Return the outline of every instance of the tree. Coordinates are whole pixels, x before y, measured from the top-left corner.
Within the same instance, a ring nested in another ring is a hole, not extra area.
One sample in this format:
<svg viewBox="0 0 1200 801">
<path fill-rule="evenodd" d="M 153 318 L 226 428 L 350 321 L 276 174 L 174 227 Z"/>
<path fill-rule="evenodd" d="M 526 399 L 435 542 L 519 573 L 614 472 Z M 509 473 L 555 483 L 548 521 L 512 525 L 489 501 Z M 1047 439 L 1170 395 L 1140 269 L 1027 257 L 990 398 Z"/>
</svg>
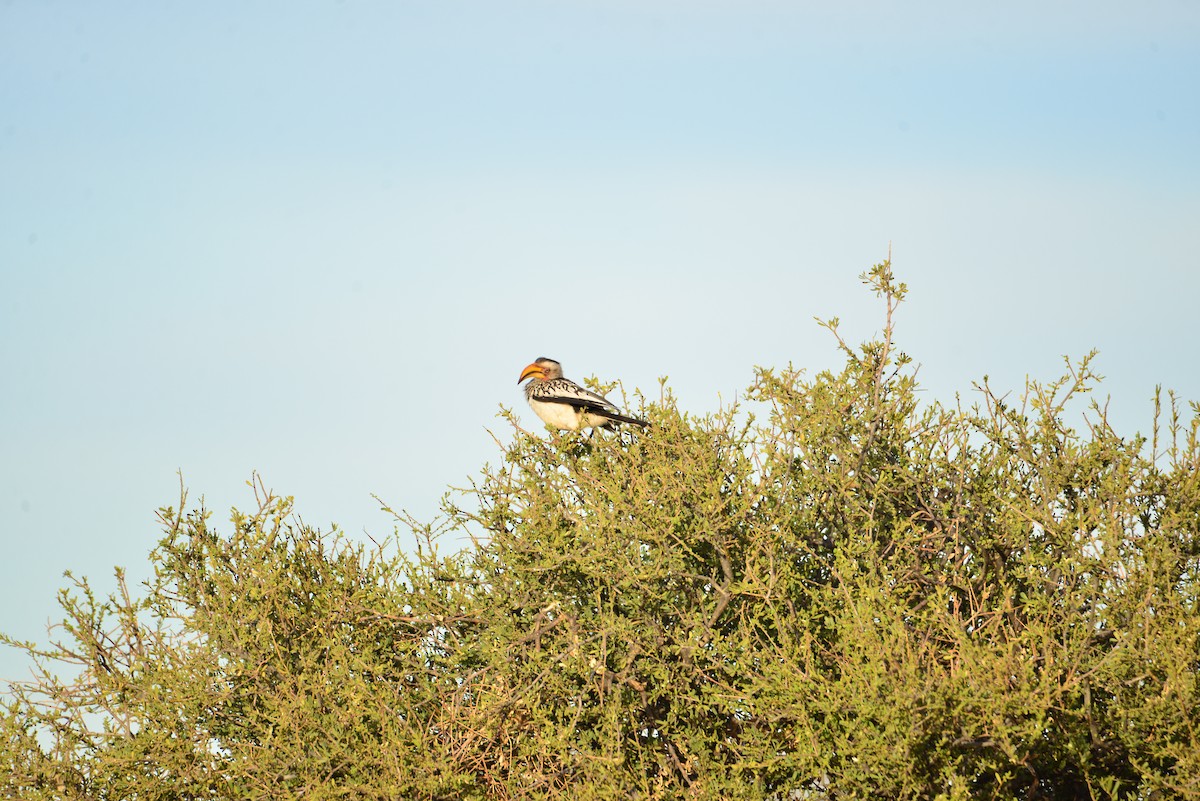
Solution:
<svg viewBox="0 0 1200 801">
<path fill-rule="evenodd" d="M 229 535 L 213 530 L 207 510 L 162 509 L 165 535 L 151 556 L 156 575 L 136 597 L 125 588 L 98 600 L 85 580 L 62 592 L 63 635 L 45 647 L 21 643 L 42 668 L 38 681 L 12 686 L 0 722 L 0 786 L 13 797 L 114 799 L 379 798 L 1200 798 L 1200 617 L 1197 606 L 1200 571 L 1200 408 L 1185 421 L 1173 395 L 1149 438 L 1117 436 L 1099 404 L 1080 414 L 1075 406 L 1099 381 L 1087 356 L 1054 383 L 1030 383 L 1018 401 L 1008 402 L 983 382 L 974 408 L 917 402 L 914 369 L 895 346 L 893 316 L 905 293 L 885 261 L 864 277 L 887 305 L 881 338 L 853 349 L 826 322 L 846 360 L 840 373 L 760 370 L 747 397 L 768 409 L 761 424 L 735 406 L 700 418 L 681 413 L 667 390 L 659 403 L 642 404 L 649 430 L 591 437 L 520 432 L 464 496 L 448 496 L 440 525 L 406 521 L 419 540 L 411 556 L 390 542 L 369 547 L 301 524 L 291 503 L 255 483 L 256 509 L 234 514 Z M 470 541 L 452 554 L 440 550 L 446 536 Z"/>
</svg>

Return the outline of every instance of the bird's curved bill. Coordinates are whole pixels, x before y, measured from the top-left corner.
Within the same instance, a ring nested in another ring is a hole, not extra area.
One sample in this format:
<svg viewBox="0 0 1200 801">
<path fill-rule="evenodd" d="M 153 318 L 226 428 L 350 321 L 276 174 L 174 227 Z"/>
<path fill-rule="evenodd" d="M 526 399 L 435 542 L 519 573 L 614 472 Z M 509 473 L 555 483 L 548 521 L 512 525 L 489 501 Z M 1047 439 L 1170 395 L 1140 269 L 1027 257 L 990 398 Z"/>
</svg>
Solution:
<svg viewBox="0 0 1200 801">
<path fill-rule="evenodd" d="M 524 368 L 519 377 L 518 384 L 533 376 L 543 374 L 543 371 L 541 367 L 535 363 L 533 363 Z"/>
</svg>

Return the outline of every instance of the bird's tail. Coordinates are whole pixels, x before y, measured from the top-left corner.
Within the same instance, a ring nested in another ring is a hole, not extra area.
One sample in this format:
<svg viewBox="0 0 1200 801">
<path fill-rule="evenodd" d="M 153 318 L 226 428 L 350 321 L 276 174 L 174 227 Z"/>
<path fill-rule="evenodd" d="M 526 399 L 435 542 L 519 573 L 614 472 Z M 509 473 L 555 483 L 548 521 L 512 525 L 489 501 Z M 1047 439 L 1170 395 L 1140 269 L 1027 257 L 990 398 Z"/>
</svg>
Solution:
<svg viewBox="0 0 1200 801">
<path fill-rule="evenodd" d="M 644 428 L 649 426 L 648 421 L 643 420 L 623 415 L 613 412 L 607 412 L 605 416 L 611 420 L 609 421 L 636 425 Z"/>
</svg>

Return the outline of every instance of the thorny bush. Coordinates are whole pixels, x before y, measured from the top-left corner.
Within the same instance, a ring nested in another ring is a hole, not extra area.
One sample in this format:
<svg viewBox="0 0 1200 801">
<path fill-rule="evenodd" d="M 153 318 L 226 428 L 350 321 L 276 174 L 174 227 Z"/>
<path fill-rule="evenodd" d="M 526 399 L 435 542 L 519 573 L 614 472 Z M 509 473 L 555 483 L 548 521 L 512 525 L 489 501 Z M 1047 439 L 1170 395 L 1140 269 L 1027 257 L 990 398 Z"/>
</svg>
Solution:
<svg viewBox="0 0 1200 801">
<path fill-rule="evenodd" d="M 1098 381 L 1088 356 L 1052 383 L 1031 383 L 1011 402 L 982 383 L 975 407 L 917 402 L 913 367 L 893 342 L 893 315 L 905 292 L 885 261 L 864 277 L 887 305 L 880 339 L 852 349 L 828 322 L 846 361 L 839 373 L 759 370 L 747 400 L 765 408 L 761 423 L 736 407 L 698 418 L 680 412 L 669 393 L 642 408 L 649 430 L 592 436 L 520 431 L 465 494 L 447 496 L 445 520 L 433 527 L 415 523 L 416 549 L 360 544 L 301 524 L 291 503 L 255 484 L 257 506 L 218 534 L 206 510 L 163 509 L 164 538 L 151 556 L 156 576 L 137 594 L 124 586 L 101 600 L 83 580 L 59 594 L 66 620 L 50 645 L 21 644 L 40 667 L 36 681 L 11 685 L 0 720 L 0 792 L 13 797 L 118 799 L 333 798 L 483 799 L 1000 798 L 1200 798 L 1200 616 L 1198 612 L 1200 484 L 1196 405 L 1186 420 L 1172 396 L 1149 438 L 1118 436 L 1100 405 L 1076 408 Z M 444 554 L 447 538 L 467 545 Z"/>
</svg>

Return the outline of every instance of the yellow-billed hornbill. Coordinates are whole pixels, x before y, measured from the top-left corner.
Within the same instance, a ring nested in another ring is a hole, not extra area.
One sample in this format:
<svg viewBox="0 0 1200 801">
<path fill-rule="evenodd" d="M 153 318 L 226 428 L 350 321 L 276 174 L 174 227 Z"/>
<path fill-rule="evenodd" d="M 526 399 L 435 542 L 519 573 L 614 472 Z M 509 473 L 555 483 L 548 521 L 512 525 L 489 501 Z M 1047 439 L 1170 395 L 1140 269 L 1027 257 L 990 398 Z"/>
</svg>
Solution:
<svg viewBox="0 0 1200 801">
<path fill-rule="evenodd" d="M 517 383 L 529 380 L 524 389 L 525 396 L 532 410 L 546 423 L 556 428 L 576 431 L 586 427 L 615 428 L 616 423 L 626 423 L 646 427 L 648 422 L 622 414 L 617 407 L 601 395 L 586 389 L 563 377 L 562 368 L 559 362 L 545 357 L 540 357 L 522 370 Z"/>
</svg>

